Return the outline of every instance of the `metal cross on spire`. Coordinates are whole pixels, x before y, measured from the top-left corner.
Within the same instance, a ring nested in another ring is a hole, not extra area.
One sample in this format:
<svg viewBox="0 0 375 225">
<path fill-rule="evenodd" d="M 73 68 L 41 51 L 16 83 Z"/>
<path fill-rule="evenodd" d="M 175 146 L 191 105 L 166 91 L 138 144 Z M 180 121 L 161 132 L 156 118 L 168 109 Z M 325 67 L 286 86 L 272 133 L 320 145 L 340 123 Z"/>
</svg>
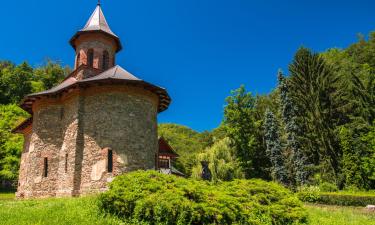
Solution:
<svg viewBox="0 0 375 225">
<path fill-rule="evenodd" d="M 101 5 L 101 4 L 100 0 L 98 0 L 98 1 L 97 5 Z"/>
</svg>

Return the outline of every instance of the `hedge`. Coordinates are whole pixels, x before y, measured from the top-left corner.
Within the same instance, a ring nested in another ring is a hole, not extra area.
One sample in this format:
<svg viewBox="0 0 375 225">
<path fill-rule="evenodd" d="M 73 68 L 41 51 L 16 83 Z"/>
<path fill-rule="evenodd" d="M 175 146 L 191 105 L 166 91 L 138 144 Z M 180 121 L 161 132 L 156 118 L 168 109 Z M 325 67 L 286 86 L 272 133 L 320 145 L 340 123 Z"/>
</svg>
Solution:
<svg viewBox="0 0 375 225">
<path fill-rule="evenodd" d="M 302 201 L 311 203 L 315 203 L 331 205 L 348 206 L 358 206 L 375 205 L 375 195 L 368 193 L 369 194 L 363 193 L 356 193 L 334 192 L 321 192 L 314 190 L 310 189 L 308 190 L 306 189 L 297 193 L 298 198 Z"/>
<path fill-rule="evenodd" d="M 359 195 L 355 194 L 337 193 L 320 193 L 319 199 L 318 203 L 331 205 L 350 206 L 358 206 L 375 205 L 375 196 L 373 195 Z"/>
<path fill-rule="evenodd" d="M 229 182 L 223 182 L 215 184 L 203 181 L 181 178 L 171 175 L 166 175 L 153 171 L 138 171 L 116 177 L 110 185 L 110 190 L 100 195 L 99 207 L 107 213 L 114 214 L 126 221 L 131 221 L 135 224 L 163 224 L 168 225 L 181 224 L 219 224 L 268 225 L 283 225 L 301 223 L 306 223 L 307 215 L 302 203 L 287 189 L 275 183 L 258 180 L 236 180 Z"/>
</svg>

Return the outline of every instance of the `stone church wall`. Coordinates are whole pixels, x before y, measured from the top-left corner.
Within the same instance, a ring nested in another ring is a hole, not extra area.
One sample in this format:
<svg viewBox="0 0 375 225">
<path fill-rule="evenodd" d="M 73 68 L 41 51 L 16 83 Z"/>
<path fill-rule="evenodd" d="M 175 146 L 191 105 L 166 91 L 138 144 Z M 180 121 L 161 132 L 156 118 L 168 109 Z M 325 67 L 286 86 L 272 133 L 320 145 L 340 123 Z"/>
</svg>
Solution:
<svg viewBox="0 0 375 225">
<path fill-rule="evenodd" d="M 40 105 L 35 108 L 32 132 L 30 138 L 29 152 L 22 153 L 19 185 L 17 196 L 26 198 L 35 197 L 64 196 L 72 196 L 105 190 L 109 181 L 115 176 L 125 172 L 141 169 L 153 169 L 155 165 L 155 156 L 158 144 L 157 137 L 157 96 L 139 88 L 121 87 L 110 87 L 94 87 L 76 92 L 54 103 L 41 101 Z M 113 153 L 113 172 L 108 172 L 108 153 L 111 149 Z M 44 158 L 48 158 L 48 176 L 44 177 Z"/>
<path fill-rule="evenodd" d="M 21 171 L 25 170 L 26 174 L 22 174 L 25 180 L 21 180 L 18 192 L 20 197 L 42 197 L 55 196 L 56 185 L 58 179 L 57 172 L 59 159 L 58 158 L 58 153 L 62 145 L 60 117 L 61 106 L 57 105 L 50 105 L 42 108 L 34 114 L 33 121 L 33 131 L 30 138 L 30 143 L 28 151 L 22 157 L 22 166 Z M 44 175 L 44 160 L 46 157 L 48 164 L 48 173 L 46 178 Z"/>
<path fill-rule="evenodd" d="M 113 176 L 130 171 L 141 169 L 153 169 L 155 166 L 155 155 L 157 151 L 157 123 L 156 119 L 157 115 L 157 99 L 149 97 L 146 95 L 139 95 L 132 93 L 127 93 L 120 90 L 116 92 L 110 92 L 103 94 L 90 95 L 84 98 L 82 116 L 84 135 L 84 145 L 82 165 L 81 186 L 81 192 L 86 193 L 96 190 L 102 190 L 106 188 L 107 182 L 112 180 Z M 112 150 L 113 154 L 113 173 L 107 173 L 107 158 L 108 150 Z"/>
</svg>

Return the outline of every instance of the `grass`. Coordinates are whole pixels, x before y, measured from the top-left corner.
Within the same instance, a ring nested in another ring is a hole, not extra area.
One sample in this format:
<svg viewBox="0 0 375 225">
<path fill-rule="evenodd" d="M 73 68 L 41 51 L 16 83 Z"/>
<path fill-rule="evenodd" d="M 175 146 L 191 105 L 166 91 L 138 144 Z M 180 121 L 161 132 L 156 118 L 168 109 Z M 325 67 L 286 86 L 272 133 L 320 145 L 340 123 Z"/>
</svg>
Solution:
<svg viewBox="0 0 375 225">
<path fill-rule="evenodd" d="M 124 223 L 112 216 L 107 216 L 99 213 L 97 206 L 96 197 L 69 198 L 61 199 L 50 199 L 28 200 L 20 201 L 14 200 L 14 193 L 8 192 L 2 192 L 0 195 L 0 225 L 48 225 L 52 224 L 61 225 L 115 225 L 117 224 L 130 225 L 130 223 Z M 363 207 L 345 207 L 318 205 L 306 204 L 309 215 L 309 220 L 311 225 L 375 225 L 375 213 L 366 212 Z"/>
<path fill-rule="evenodd" d="M 111 216 L 107 216 L 97 212 L 98 210 L 95 197 L 84 197 L 82 198 L 50 199 L 29 200 L 19 201 L 0 200 L 0 225 L 11 225 L 15 224 L 20 225 L 48 225 L 52 224 L 61 225 L 78 225 L 82 224 L 93 225 L 107 225 L 124 224 L 116 218 Z M 0 194 L 1 197 L 5 194 Z"/>
<path fill-rule="evenodd" d="M 0 190 L 0 203 L 1 201 L 10 200 L 14 200 L 15 196 L 14 191 L 10 191 Z"/>
<path fill-rule="evenodd" d="M 306 205 L 309 215 L 309 220 L 311 225 L 375 225 L 375 213 L 368 212 L 362 207 L 346 207 L 338 206 L 316 205 Z"/>
</svg>

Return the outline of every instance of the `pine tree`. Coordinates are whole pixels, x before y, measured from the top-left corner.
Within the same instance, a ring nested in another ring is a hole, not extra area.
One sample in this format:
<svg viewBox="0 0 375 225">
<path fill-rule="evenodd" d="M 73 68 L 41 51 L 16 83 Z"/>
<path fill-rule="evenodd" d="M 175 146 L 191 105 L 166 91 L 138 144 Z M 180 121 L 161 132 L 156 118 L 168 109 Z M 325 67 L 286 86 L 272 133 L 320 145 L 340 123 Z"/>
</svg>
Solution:
<svg viewBox="0 0 375 225">
<path fill-rule="evenodd" d="M 291 149 L 292 153 L 292 160 L 295 171 L 295 177 L 297 185 L 302 185 L 306 184 L 308 178 L 307 163 L 307 159 L 302 150 L 300 141 L 298 137 L 301 136 L 301 130 L 297 122 L 297 118 L 296 111 L 297 113 L 297 108 L 293 103 L 289 95 L 289 88 L 287 83 L 281 71 L 278 71 L 278 77 L 279 83 L 281 110 L 282 117 L 285 125 L 285 131 L 287 135 L 287 145 L 286 147 Z"/>
<path fill-rule="evenodd" d="M 265 121 L 264 125 L 265 133 L 265 137 L 267 148 L 267 154 L 269 157 L 272 164 L 272 174 L 275 180 L 287 186 L 288 182 L 287 173 L 285 167 L 284 161 L 284 157 L 282 153 L 282 147 L 280 142 L 279 131 L 279 127 L 274 115 L 270 110 L 267 110 L 265 114 Z"/>
</svg>

